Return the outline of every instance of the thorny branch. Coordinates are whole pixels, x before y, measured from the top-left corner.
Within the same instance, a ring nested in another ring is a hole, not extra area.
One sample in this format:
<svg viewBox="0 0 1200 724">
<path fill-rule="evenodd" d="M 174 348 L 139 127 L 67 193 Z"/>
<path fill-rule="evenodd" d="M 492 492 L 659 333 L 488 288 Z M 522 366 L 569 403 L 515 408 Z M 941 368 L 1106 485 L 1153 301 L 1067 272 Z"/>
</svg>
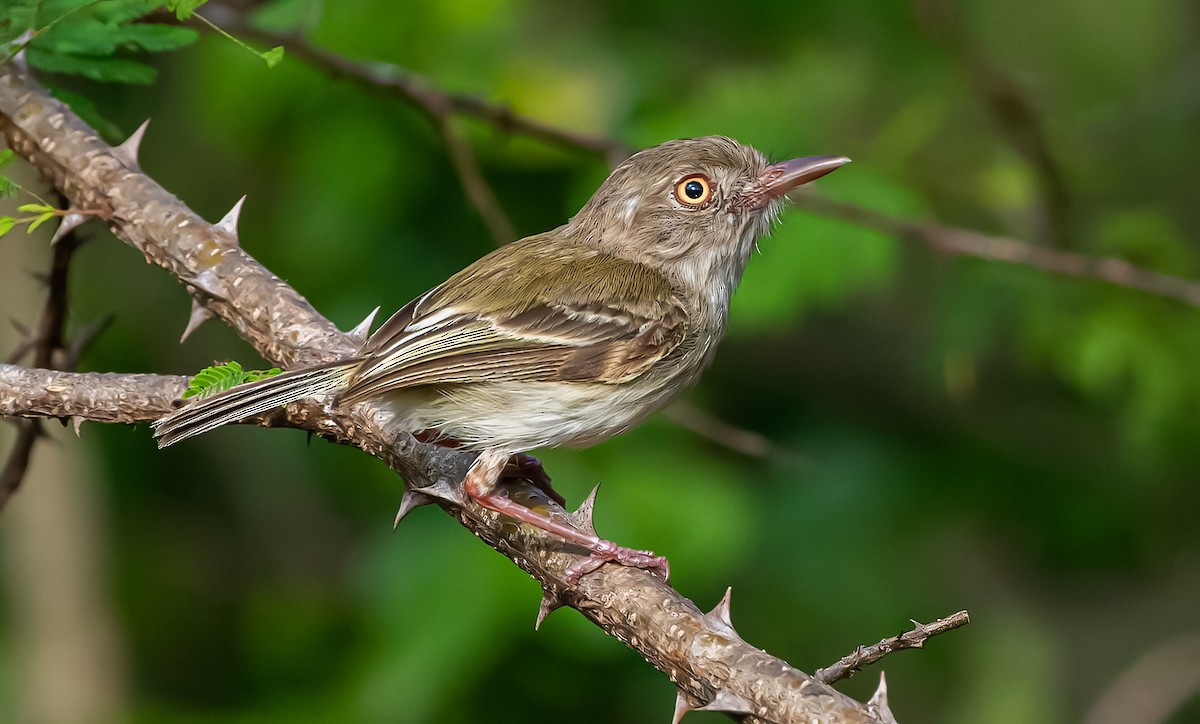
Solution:
<svg viewBox="0 0 1200 724">
<path fill-rule="evenodd" d="M 579 556 L 556 539 L 528 526 L 516 526 L 461 496 L 460 484 L 472 455 L 416 442 L 410 435 L 389 428 L 381 411 L 366 403 L 332 411 L 314 400 L 291 405 L 259 422 L 306 429 L 333 441 L 355 446 L 384 461 L 408 480 L 400 516 L 419 505 L 435 503 L 537 580 L 545 590 L 539 618 L 562 605 L 570 606 L 645 657 L 679 686 L 677 716 L 695 707 L 727 712 L 750 722 L 892 722 L 884 688 L 863 705 L 743 641 L 732 628 L 727 597 L 708 615 L 662 581 L 643 571 L 607 565 L 574 585 L 565 582 L 565 571 Z M 0 66 L 0 130 L 9 146 L 55 184 L 74 206 L 105 219 L 116 236 L 179 279 L 193 297 L 193 321 L 214 315 L 226 321 L 273 363 L 288 367 L 351 354 L 361 342 L 361 333 L 342 334 L 291 287 L 274 276 L 240 248 L 236 232 L 237 207 L 219 223 L 210 225 L 139 170 L 136 157 L 138 134 L 119 147 L 109 147 L 66 106 L 49 95 L 18 65 Z M 156 417 L 175 404 L 182 378 L 134 375 L 83 375 L 7 365 L 0 367 L 0 414 L 126 421 Z M 578 528 L 591 529 L 591 499 L 570 515 L 546 499 L 534 501 Z M 535 487 L 515 479 L 508 494 L 530 502 L 539 494 Z"/>
<path fill-rule="evenodd" d="M 839 680 L 848 678 L 866 666 L 875 663 L 887 655 L 896 651 L 914 648 L 922 648 L 927 640 L 933 636 L 960 627 L 969 623 L 968 611 L 960 611 L 950 616 L 936 620 L 929 624 L 923 624 L 913 621 L 915 628 L 902 634 L 884 639 L 873 645 L 866 647 L 860 647 L 831 666 L 820 669 L 813 673 L 814 678 L 827 684 L 831 684 Z"/>
</svg>

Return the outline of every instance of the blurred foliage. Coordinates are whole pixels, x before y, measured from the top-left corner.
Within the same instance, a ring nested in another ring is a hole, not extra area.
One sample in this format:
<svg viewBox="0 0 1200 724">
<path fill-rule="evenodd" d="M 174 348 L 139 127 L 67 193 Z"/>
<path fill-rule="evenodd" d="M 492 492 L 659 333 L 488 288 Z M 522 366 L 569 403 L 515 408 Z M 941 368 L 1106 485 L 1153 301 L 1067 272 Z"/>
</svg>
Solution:
<svg viewBox="0 0 1200 724">
<path fill-rule="evenodd" d="M 908 625 L 967 608 L 973 624 L 886 662 L 894 709 L 903 722 L 1076 722 L 1143 653 L 1200 628 L 1200 414 L 1200 311 L 1120 288 L 966 258 L 950 258 L 835 220 L 791 211 L 750 264 L 719 359 L 689 399 L 730 423 L 766 434 L 775 451 L 765 459 L 744 458 L 661 418 L 593 449 L 541 454 L 559 489 L 574 502 L 603 480 L 597 519 L 602 534 L 670 556 L 678 589 L 704 606 L 733 585 L 733 619 L 746 639 L 810 671 Z M 1106 1 L 836 2 L 553 3 L 548 0 L 447 0 L 437 3 L 274 1 L 254 10 L 260 27 L 292 31 L 349 58 L 400 64 L 446 89 L 477 93 L 551 124 L 644 145 L 697 134 L 726 133 L 781 157 L 846 153 L 856 162 L 820 183 L 820 192 L 894 214 L 1036 241 L 1184 276 L 1196 274 L 1200 220 L 1200 9 L 1184 0 Z M 367 457 L 286 431 L 231 429 L 158 453 L 146 429 L 88 427 L 73 449 L 103 474 L 112 557 L 107 576 L 130 658 L 130 721 L 267 722 L 666 721 L 674 696 L 667 679 L 570 612 L 555 613 L 536 634 L 537 586 L 437 512 L 421 509 L 391 534 L 400 481 Z M 151 116 L 141 167 L 211 220 L 247 193 L 242 245 L 347 330 L 376 305 L 394 309 L 492 248 L 488 232 L 465 198 L 437 134 L 417 110 L 317 72 L 291 56 L 272 71 L 227 40 L 206 34 L 190 48 L 149 59 L 159 76 L 152 87 L 105 85 L 48 73 L 46 80 L 127 132 Z M 73 325 L 115 314 L 116 321 L 83 358 L 85 369 L 181 373 L 218 359 L 254 357 L 232 331 L 210 322 L 179 346 L 189 307 L 177 284 L 96 229 L 75 260 Z M 461 120 L 508 215 L 523 236 L 563 223 L 607 173 L 601 161 Z M 1064 194 L 1051 198 L 1046 173 L 1022 144 L 1041 133 Z M 840 686 L 861 699 L 874 687 L 875 671 Z M 0 673 L 21 665 L 0 629 Z M 1172 721 L 1200 721 L 1196 693 Z M 0 682 L 0 713 L 22 694 Z M 995 88 L 1016 88 L 1016 105 L 997 104 Z M 1022 104 L 1033 110 L 1034 126 L 1014 121 Z M 35 243 L 10 233 L 0 246 Z"/>
</svg>

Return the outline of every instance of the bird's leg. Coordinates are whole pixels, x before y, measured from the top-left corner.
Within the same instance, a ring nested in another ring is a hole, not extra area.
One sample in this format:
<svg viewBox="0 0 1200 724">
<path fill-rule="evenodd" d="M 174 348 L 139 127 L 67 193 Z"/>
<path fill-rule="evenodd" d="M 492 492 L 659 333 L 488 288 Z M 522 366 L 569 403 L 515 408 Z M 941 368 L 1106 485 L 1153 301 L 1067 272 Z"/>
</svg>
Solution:
<svg viewBox="0 0 1200 724">
<path fill-rule="evenodd" d="M 667 579 L 669 573 L 668 560 L 649 551 L 625 548 L 556 520 L 513 501 L 498 491 L 497 483 L 509 459 L 509 455 L 494 451 L 485 451 L 480 454 L 466 474 L 464 485 L 467 495 L 482 506 L 550 533 L 589 550 L 590 555 L 569 567 L 566 573 L 568 583 L 575 583 L 584 575 L 597 569 L 605 562 L 614 562 L 624 566 L 646 569 Z"/>
<path fill-rule="evenodd" d="M 536 487 L 561 506 L 565 506 L 565 499 L 551 487 L 551 479 L 544 469 L 539 459 L 526 453 L 519 453 L 512 456 L 500 474 L 500 478 L 524 480 Z M 443 435 L 435 429 L 427 429 L 412 433 L 414 438 L 420 442 L 450 448 L 462 447 L 461 441 Z"/>
<path fill-rule="evenodd" d="M 539 459 L 526 453 L 519 453 L 510 457 L 500 475 L 501 479 L 512 479 L 525 480 L 539 489 L 561 506 L 565 506 L 565 499 L 551 487 L 551 479 L 544 469 Z"/>
</svg>

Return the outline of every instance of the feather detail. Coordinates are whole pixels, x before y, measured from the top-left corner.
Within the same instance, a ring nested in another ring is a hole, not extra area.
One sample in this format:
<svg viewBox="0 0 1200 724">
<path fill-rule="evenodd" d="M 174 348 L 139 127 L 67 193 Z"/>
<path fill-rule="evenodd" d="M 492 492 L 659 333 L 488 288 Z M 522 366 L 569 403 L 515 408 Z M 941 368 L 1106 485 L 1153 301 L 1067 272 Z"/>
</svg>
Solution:
<svg viewBox="0 0 1200 724">
<path fill-rule="evenodd" d="M 203 433 L 220 426 L 247 418 L 303 398 L 341 389 L 360 362 L 356 359 L 285 373 L 256 382 L 238 386 L 218 395 L 191 404 L 153 423 L 159 447 L 163 448 L 181 440 Z"/>
<path fill-rule="evenodd" d="M 617 384 L 632 381 L 682 344 L 688 335 L 686 302 L 663 276 L 648 266 L 543 235 L 504 246 L 403 308 L 384 324 L 363 348 L 364 359 L 340 400 L 349 403 L 416 386 L 517 381 L 551 381 Z"/>
</svg>

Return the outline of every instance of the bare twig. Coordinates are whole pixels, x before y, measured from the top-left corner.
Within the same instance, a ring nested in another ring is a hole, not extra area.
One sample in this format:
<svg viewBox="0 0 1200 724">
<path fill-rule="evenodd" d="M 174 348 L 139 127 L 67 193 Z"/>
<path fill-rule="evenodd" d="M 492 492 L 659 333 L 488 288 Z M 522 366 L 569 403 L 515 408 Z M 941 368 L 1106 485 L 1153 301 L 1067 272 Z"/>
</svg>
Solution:
<svg viewBox="0 0 1200 724">
<path fill-rule="evenodd" d="M 1118 259 L 1093 257 L 1050 249 L 1007 237 L 993 236 L 971 230 L 916 223 L 865 207 L 831 200 L 812 194 L 799 194 L 795 203 L 811 212 L 871 228 L 900 238 L 922 242 L 939 252 L 1005 262 L 1059 274 L 1090 278 L 1200 306 L 1200 282 L 1151 271 Z M 302 39 L 271 34 L 240 26 L 239 32 L 271 44 L 283 44 L 289 52 L 317 68 L 371 89 L 395 94 L 423 109 L 433 123 L 440 125 L 436 109 L 444 108 L 489 122 L 501 130 L 524 134 L 561 147 L 604 155 L 611 165 L 629 155 L 631 149 L 615 140 L 567 131 L 512 115 L 511 109 L 486 103 L 476 97 L 443 92 L 421 76 L 389 66 L 356 63 L 331 52 L 315 48 Z M 1014 121 L 1013 142 L 1023 148 L 1040 175 L 1053 216 L 1056 237 L 1065 236 L 1070 203 L 1061 172 L 1048 151 L 1031 106 L 1019 113 L 1021 121 Z M 1024 108 L 1025 100 L 1015 104 Z"/>
<path fill-rule="evenodd" d="M 772 444 L 759 433 L 730 424 L 685 400 L 678 400 L 663 410 L 664 417 L 673 422 L 714 443 L 748 456 L 764 458 L 773 454 Z"/>
<path fill-rule="evenodd" d="M 60 367 L 69 361 L 55 359 L 59 351 L 64 349 L 65 326 L 67 311 L 68 278 L 70 261 L 78 245 L 77 237 L 73 233 L 69 233 L 53 246 L 50 269 L 45 278 L 45 283 L 48 289 L 47 299 L 34 334 L 13 356 L 14 361 L 32 350 L 35 366 L 51 368 L 58 360 Z M 17 438 L 0 475 L 0 512 L 4 509 L 11 498 L 19 488 L 32 458 L 33 447 L 42 433 L 39 422 L 35 420 L 21 421 Z"/>
<path fill-rule="evenodd" d="M 310 65 L 328 74 L 379 91 L 385 92 L 416 107 L 437 120 L 431 109 L 443 109 L 449 113 L 477 118 L 504 132 L 525 135 L 562 148 L 585 151 L 602 157 L 613 165 L 629 155 L 631 149 L 621 142 L 601 136 L 565 130 L 525 116 L 504 105 L 493 103 L 474 95 L 444 91 L 420 75 L 391 64 L 358 62 L 315 46 L 302 37 L 270 32 L 245 24 L 241 11 L 215 5 L 207 9 L 210 19 L 240 36 L 271 46 L 282 45 L 288 54 L 302 59 Z"/>
<path fill-rule="evenodd" d="M 925 642 L 931 637 L 970 623 L 967 611 L 960 611 L 950 616 L 936 620 L 928 625 L 913 621 L 915 628 L 902 634 L 884 639 L 873 645 L 866 647 L 860 647 L 831 666 L 820 669 L 813 674 L 814 678 L 827 684 L 850 677 L 864 667 L 873 664 L 889 654 L 900 650 L 923 647 Z"/>
<path fill-rule="evenodd" d="M 40 426 L 40 421 L 31 419 L 17 421 L 18 430 L 16 438 L 3 467 L 0 471 L 0 512 L 4 509 L 10 499 L 19 489 L 32 457 L 32 450 L 37 440 L 44 434 Z"/>
<path fill-rule="evenodd" d="M 444 112 L 438 120 L 438 124 L 453 166 L 470 201 L 486 224 L 496 244 L 502 245 L 514 240 L 516 235 L 513 227 L 481 170 L 476 156 L 467 139 L 454 131 L 452 117 Z"/>
<path fill-rule="evenodd" d="M 1040 192 L 1040 218 L 1035 238 L 1040 242 L 1059 247 L 1069 246 L 1071 239 L 1071 219 L 1073 200 L 1063 172 L 1053 154 L 1043 126 L 1040 113 L 1021 84 L 1004 70 L 986 58 L 980 50 L 980 44 L 969 36 L 962 20 L 962 13 L 957 4 L 935 0 L 915 0 L 914 5 L 917 16 L 930 34 L 941 39 L 969 71 L 986 108 L 990 112 L 1004 137 L 1017 153 L 1022 156 L 1033 170 Z"/>
<path fill-rule="evenodd" d="M 1200 282 L 1180 277 L 1147 270 L 1120 259 L 1095 257 L 1036 246 L 1016 239 L 988 235 L 968 229 L 941 226 L 931 222 L 912 222 L 879 211 L 813 194 L 801 194 L 794 201 L 806 210 L 873 229 L 902 240 L 922 243 L 941 253 L 966 256 L 1030 267 L 1057 274 L 1093 279 L 1159 296 L 1173 299 L 1195 306 L 1200 306 Z"/>
</svg>

